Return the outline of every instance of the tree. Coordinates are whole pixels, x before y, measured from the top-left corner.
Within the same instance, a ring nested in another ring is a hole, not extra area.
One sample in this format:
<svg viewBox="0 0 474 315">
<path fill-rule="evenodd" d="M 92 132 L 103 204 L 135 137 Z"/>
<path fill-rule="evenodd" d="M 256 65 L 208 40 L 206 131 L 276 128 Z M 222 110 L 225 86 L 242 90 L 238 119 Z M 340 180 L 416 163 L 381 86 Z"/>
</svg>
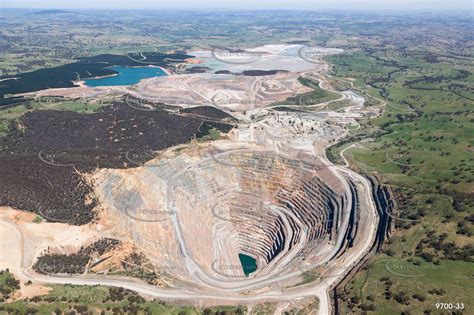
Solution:
<svg viewBox="0 0 474 315">
<path fill-rule="evenodd" d="M 402 292 L 397 293 L 394 297 L 397 302 L 401 304 L 407 304 L 407 303 L 410 299 L 410 298 L 405 292 L 401 291 Z"/>
</svg>

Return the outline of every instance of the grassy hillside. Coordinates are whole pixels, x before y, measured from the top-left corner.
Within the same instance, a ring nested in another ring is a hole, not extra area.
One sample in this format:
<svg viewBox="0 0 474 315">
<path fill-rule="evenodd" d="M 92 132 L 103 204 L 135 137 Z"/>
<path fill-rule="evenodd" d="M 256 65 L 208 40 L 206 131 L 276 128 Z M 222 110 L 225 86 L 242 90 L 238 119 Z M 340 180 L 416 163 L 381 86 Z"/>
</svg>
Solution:
<svg viewBox="0 0 474 315">
<path fill-rule="evenodd" d="M 301 77 L 297 79 L 301 84 L 310 88 L 314 90 L 313 91 L 296 95 L 297 96 L 287 98 L 285 101 L 277 102 L 271 104 L 272 106 L 277 105 L 298 105 L 303 107 L 310 105 L 314 105 L 336 99 L 340 96 L 335 93 L 321 89 L 319 86 L 318 82 L 316 82 L 306 78 Z"/>
<path fill-rule="evenodd" d="M 221 306 L 206 308 L 179 306 L 174 305 L 161 301 L 146 301 L 136 293 L 122 288 L 118 288 L 98 286 L 53 285 L 52 285 L 51 290 L 47 295 L 34 297 L 26 300 L 21 300 L 11 303 L 7 303 L 0 305 L 0 314 L 9 314 L 13 313 L 24 314 L 62 314 L 69 313 L 74 309 L 76 313 L 107 314 L 161 314 L 165 315 L 184 314 L 188 315 L 225 313 L 230 315 L 245 314 L 246 307 L 236 306 Z"/>
<path fill-rule="evenodd" d="M 395 192 L 399 207 L 394 223 L 396 228 L 383 253 L 378 256 L 344 288 L 339 290 L 342 301 L 342 313 L 358 313 L 364 310 L 373 311 L 378 314 L 418 314 L 436 312 L 436 302 L 464 303 L 465 312 L 473 307 L 470 297 L 474 296 L 474 287 L 470 278 L 474 271 L 473 257 L 474 251 L 473 241 L 474 177 L 474 93 L 473 66 L 469 61 L 445 56 L 442 60 L 435 58 L 431 54 L 418 51 L 387 49 L 364 49 L 328 58 L 334 64 L 333 73 L 336 79 L 354 78 L 357 90 L 386 102 L 383 116 L 363 123 L 364 128 L 354 131 L 353 140 L 371 135 L 375 140 L 344 152 L 355 168 L 364 173 L 377 172 Z M 331 156 L 335 155 L 342 147 L 331 150 Z"/>
</svg>

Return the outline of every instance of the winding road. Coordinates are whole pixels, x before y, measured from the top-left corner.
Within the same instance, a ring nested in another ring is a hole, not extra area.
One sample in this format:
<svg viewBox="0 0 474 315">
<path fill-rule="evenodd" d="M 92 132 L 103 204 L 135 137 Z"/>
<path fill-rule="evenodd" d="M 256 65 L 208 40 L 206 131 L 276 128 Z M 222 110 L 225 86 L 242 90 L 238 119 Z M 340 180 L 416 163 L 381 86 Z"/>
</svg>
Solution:
<svg viewBox="0 0 474 315">
<path fill-rule="evenodd" d="M 240 285 L 234 286 L 240 282 L 221 281 L 208 277 L 187 255 L 185 248 L 183 248 L 183 255 L 187 260 L 186 265 L 200 283 L 215 289 L 211 293 L 207 291 L 179 288 L 160 288 L 145 283 L 136 279 L 125 277 L 117 277 L 97 275 L 63 276 L 37 274 L 31 270 L 31 266 L 20 266 L 12 271 L 19 272 L 22 280 L 29 280 L 43 283 L 89 285 L 100 285 L 126 288 L 152 297 L 163 299 L 182 299 L 198 301 L 207 298 L 223 302 L 252 302 L 265 301 L 286 302 L 310 296 L 316 296 L 319 300 L 320 314 L 331 314 L 331 305 L 328 293 L 331 288 L 365 256 L 374 241 L 376 229 L 378 223 L 375 205 L 372 199 L 370 184 L 365 178 L 342 166 L 330 165 L 332 170 L 350 178 L 358 187 L 361 196 L 366 197 L 364 202 L 367 207 L 369 219 L 367 223 L 368 227 L 363 233 L 358 250 L 353 250 L 343 256 L 343 261 L 334 261 L 334 265 L 328 272 L 323 281 L 291 289 L 280 289 L 278 283 L 298 276 L 303 272 L 297 271 L 281 275 L 274 275 L 265 279 L 245 279 Z M 268 292 L 250 295 L 241 295 L 236 292 L 273 284 L 277 284 Z M 17 230 L 15 234 L 10 234 L 10 239 L 15 235 L 17 242 L 24 251 L 24 241 L 22 233 Z M 15 228 L 14 224 L 0 221 L 3 225 L 7 224 L 9 228 Z M 176 220 L 173 224 L 180 225 Z M 313 268 L 322 264 L 309 267 Z M 24 261 L 22 256 L 20 261 Z"/>
<path fill-rule="evenodd" d="M 42 283 L 86 285 L 100 285 L 125 288 L 154 298 L 175 300 L 180 299 L 192 300 L 198 303 L 206 298 L 221 302 L 236 303 L 271 301 L 280 303 L 278 309 L 282 311 L 288 302 L 311 296 L 317 297 L 319 301 L 319 314 L 331 314 L 332 309 L 329 294 L 330 290 L 355 266 L 368 254 L 371 247 L 375 240 L 378 223 L 377 210 L 372 195 L 370 182 L 362 176 L 349 169 L 349 163 L 343 154 L 349 148 L 353 147 L 358 144 L 353 144 L 339 152 L 345 163 L 344 166 L 334 165 L 325 158 L 326 165 L 335 176 L 353 183 L 361 197 L 360 202 L 366 218 L 361 229 L 364 233 L 359 233 L 356 245 L 348 250 L 339 258 L 332 260 L 332 256 L 307 268 L 311 269 L 324 265 L 328 268 L 321 279 L 315 282 L 290 288 L 282 288 L 280 284 L 300 276 L 301 270 L 290 272 L 283 274 L 277 269 L 273 272 L 263 276 L 234 281 L 211 278 L 188 254 L 176 211 L 170 216 L 182 253 L 188 271 L 195 281 L 208 289 L 190 288 L 160 288 L 130 277 L 125 277 L 98 275 L 80 275 L 70 276 L 44 275 L 36 273 L 31 269 L 33 261 L 25 262 L 26 251 L 25 238 L 16 225 L 8 221 L 4 216 L 0 216 L 0 224 L 9 230 L 14 229 L 15 233 L 8 233 L 9 241 L 21 248 L 21 256 L 16 266 L 11 266 L 11 270 L 24 281 L 29 280 Z M 172 177 L 168 183 L 168 190 L 173 189 L 175 179 L 194 165 L 188 165 Z M 247 290 L 257 289 L 264 287 L 271 288 L 266 292 L 249 295 L 238 293 Z M 332 102 L 347 98 L 345 94 L 337 92 L 342 95 L 340 99 L 329 101 Z M 272 137 L 271 133 L 264 127 L 268 138 Z M 325 102 L 317 106 L 325 106 L 329 102 Z M 287 139 L 273 138 L 278 141 Z M 320 81 L 322 89 L 324 84 Z M 213 156 L 206 159 L 216 158 Z"/>
</svg>

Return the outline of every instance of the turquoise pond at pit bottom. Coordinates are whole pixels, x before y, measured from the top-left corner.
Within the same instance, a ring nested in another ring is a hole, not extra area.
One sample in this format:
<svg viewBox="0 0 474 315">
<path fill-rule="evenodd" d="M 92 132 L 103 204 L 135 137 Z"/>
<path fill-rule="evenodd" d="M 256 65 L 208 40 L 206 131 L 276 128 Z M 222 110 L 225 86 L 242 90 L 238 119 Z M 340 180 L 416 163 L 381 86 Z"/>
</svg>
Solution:
<svg viewBox="0 0 474 315">
<path fill-rule="evenodd" d="M 109 86 L 124 86 L 137 84 L 140 80 L 153 77 L 166 76 L 166 74 L 161 68 L 155 67 L 130 67 L 114 66 L 114 67 L 107 68 L 118 72 L 118 75 L 108 77 L 87 79 L 85 80 L 85 84 L 90 87 Z"/>
<path fill-rule="evenodd" d="M 256 261 L 253 257 L 243 254 L 238 253 L 240 254 L 238 254 L 243 270 L 243 271 L 246 276 L 250 276 L 249 275 L 257 270 L 257 265 Z"/>
</svg>

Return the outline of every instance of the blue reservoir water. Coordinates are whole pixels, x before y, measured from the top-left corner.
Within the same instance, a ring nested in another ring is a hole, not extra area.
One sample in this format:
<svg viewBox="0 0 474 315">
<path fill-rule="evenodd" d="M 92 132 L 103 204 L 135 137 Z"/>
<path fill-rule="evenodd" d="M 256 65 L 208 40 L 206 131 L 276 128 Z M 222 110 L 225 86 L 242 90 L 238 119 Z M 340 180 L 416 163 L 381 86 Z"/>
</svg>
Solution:
<svg viewBox="0 0 474 315">
<path fill-rule="evenodd" d="M 137 84 L 140 80 L 148 78 L 161 76 L 165 76 L 166 74 L 161 68 L 153 67 L 129 67 L 116 66 L 108 68 L 120 73 L 114 76 L 94 79 L 86 79 L 85 84 L 90 87 L 107 86 L 111 86 L 132 85 Z"/>
</svg>

